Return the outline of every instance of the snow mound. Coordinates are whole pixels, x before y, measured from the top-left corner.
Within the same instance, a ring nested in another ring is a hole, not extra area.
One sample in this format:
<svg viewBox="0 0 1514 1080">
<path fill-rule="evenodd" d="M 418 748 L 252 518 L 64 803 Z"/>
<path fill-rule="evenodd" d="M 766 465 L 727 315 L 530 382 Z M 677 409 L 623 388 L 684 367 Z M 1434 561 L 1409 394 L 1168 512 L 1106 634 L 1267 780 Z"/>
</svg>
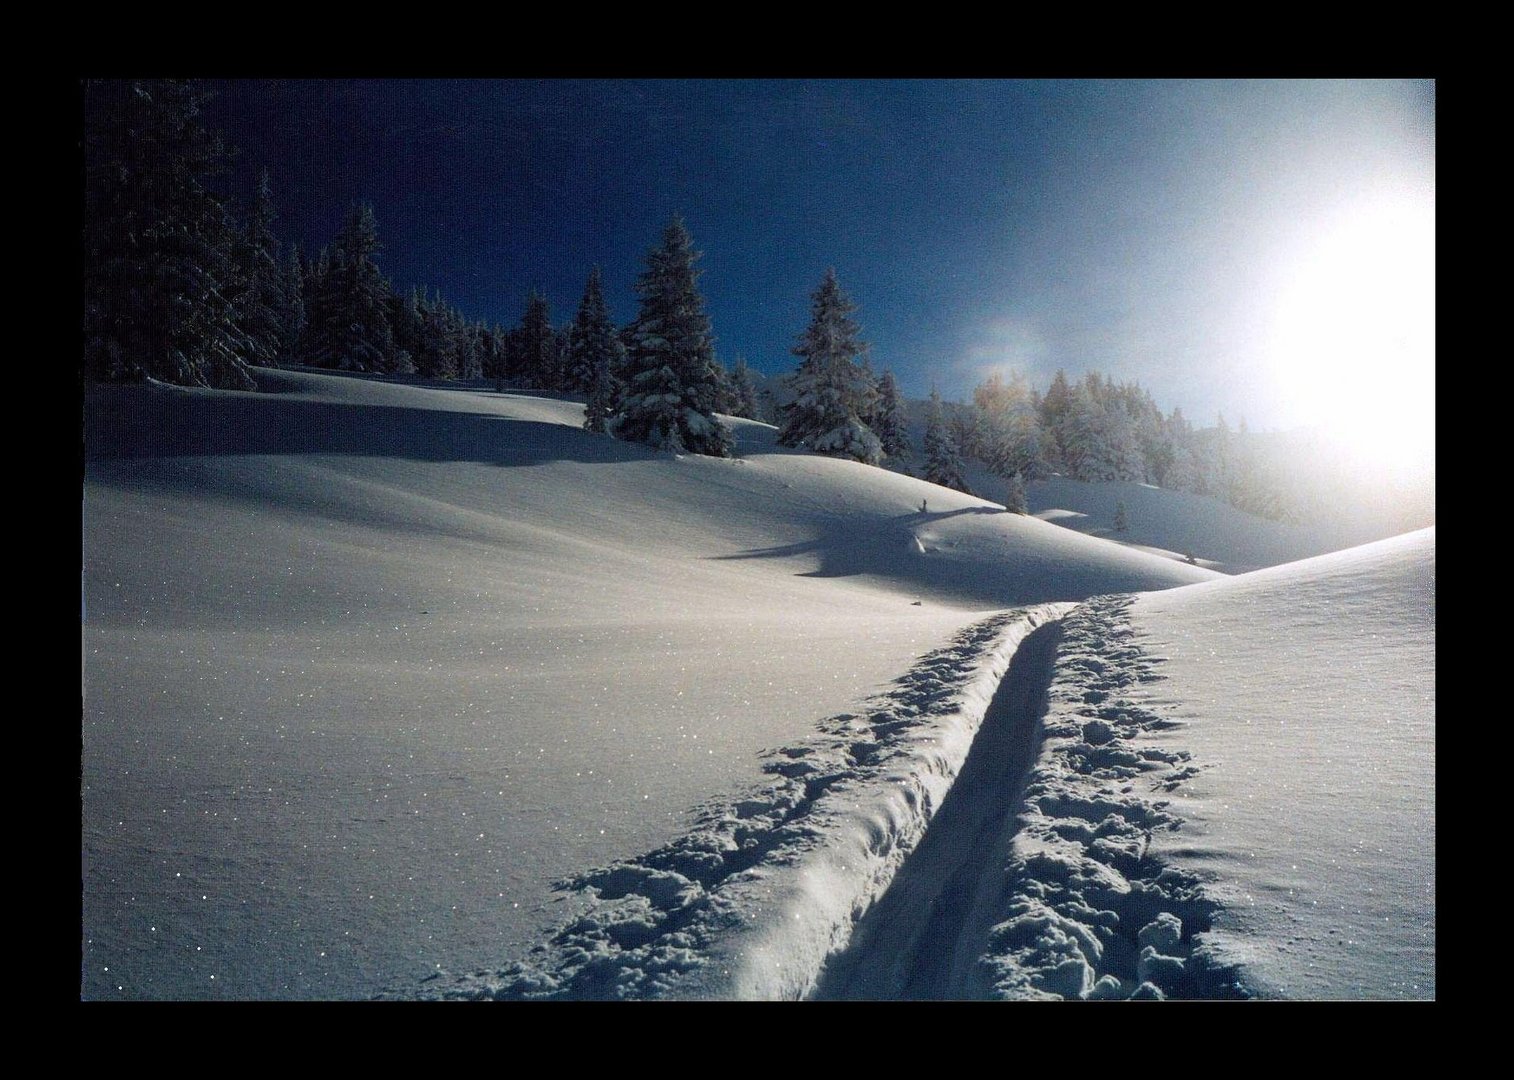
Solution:
<svg viewBox="0 0 1514 1080">
<path fill-rule="evenodd" d="M 1206 894 L 1224 906 L 1201 941 L 1212 955 L 1240 968 L 1244 984 L 1261 997 L 1433 999 L 1436 985 L 1435 752 L 1435 532 L 1432 528 L 1333 554 L 1165 594 L 1143 595 L 1130 610 L 1137 642 L 1162 658 L 1163 683 L 1144 688 L 1142 704 L 1183 725 L 1173 736 L 1207 768 L 1177 793 L 1172 809 L 1185 823 L 1181 834 L 1165 836 L 1152 847 L 1177 869 L 1205 876 Z"/>
</svg>

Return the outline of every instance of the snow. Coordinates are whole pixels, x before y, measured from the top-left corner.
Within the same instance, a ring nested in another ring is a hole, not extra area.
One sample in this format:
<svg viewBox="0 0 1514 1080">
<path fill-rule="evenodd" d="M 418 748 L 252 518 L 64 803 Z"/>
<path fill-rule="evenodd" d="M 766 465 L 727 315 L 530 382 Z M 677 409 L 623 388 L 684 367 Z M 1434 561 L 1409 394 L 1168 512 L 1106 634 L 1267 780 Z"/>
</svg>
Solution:
<svg viewBox="0 0 1514 1080">
<path fill-rule="evenodd" d="M 582 432 L 583 405 L 547 397 L 298 371 L 258 371 L 264 394 L 143 387 L 91 388 L 86 403 L 87 462 L 84 489 L 83 996 L 90 998 L 349 998 L 451 985 L 458 974 L 502 971 L 618 890 L 644 899 L 643 923 L 687 888 L 681 880 L 635 873 L 562 893 L 552 887 L 707 831 L 697 811 L 747 798 L 772 747 L 888 742 L 881 732 L 846 733 L 842 716 L 869 717 L 867 703 L 965 631 L 1008 609 L 1209 581 L 1215 574 L 999 510 L 992 504 L 868 466 L 774 447 L 774 428 L 735 419 L 736 458 L 675 457 Z M 847 931 L 828 900 L 788 898 L 740 908 L 800 915 L 809 938 L 761 937 L 764 947 L 814 967 L 814 941 L 836 944 Z M 858 820 L 893 821 L 902 853 L 925 827 L 868 775 L 851 824 L 826 835 L 856 837 Z M 980 641 L 940 676 L 962 693 L 1002 646 Z M 697 985 L 740 995 L 799 993 L 805 978 L 751 980 Z M 658 961 L 711 975 L 716 941 L 701 952 L 673 941 Z M 882 882 L 843 871 L 823 893 L 863 905 Z"/>
<path fill-rule="evenodd" d="M 1203 565 L 1231 575 L 1312 557 L 1380 537 L 1370 527 L 1350 529 L 1341 526 L 1291 525 L 1257 517 L 1212 497 L 1162 489 L 1148 484 L 1126 481 L 1083 483 L 1058 477 L 1027 484 L 1027 504 L 1032 515 L 1059 525 L 1179 559 L 1192 555 Z M 980 478 L 975 472 L 968 480 L 989 497 L 1002 490 L 1004 481 Z M 1117 507 L 1124 502 L 1129 526 L 1120 533 L 1115 528 Z"/>
<path fill-rule="evenodd" d="M 1250 992 L 1268 997 L 1429 999 L 1435 997 L 1435 533 L 1434 528 L 1225 581 L 1143 596 L 1131 608 L 1136 643 L 1159 662 L 1163 680 L 1143 687 L 1143 704 L 1180 724 L 1163 737 L 1190 752 L 1199 772 L 1173 794 L 1172 810 L 1185 824 L 1152 845 L 1172 866 L 1204 877 L 1206 895 L 1223 905 L 1201 943 L 1218 963 L 1236 967 Z"/>
</svg>

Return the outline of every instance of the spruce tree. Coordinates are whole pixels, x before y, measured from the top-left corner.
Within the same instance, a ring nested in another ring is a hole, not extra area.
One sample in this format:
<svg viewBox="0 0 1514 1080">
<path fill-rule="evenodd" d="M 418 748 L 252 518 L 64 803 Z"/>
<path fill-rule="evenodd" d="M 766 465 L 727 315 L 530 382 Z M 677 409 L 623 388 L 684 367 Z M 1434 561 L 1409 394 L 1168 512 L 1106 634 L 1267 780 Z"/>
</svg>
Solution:
<svg viewBox="0 0 1514 1080">
<path fill-rule="evenodd" d="M 306 324 L 306 313 L 303 266 L 298 245 L 291 245 L 284 273 L 284 288 L 285 306 L 282 313 L 279 361 L 280 365 L 297 364 L 303 360 L 302 350 Z"/>
<path fill-rule="evenodd" d="M 148 377 L 179 384 L 250 389 L 254 385 L 245 365 L 250 346 L 237 309 L 236 229 L 222 201 L 208 188 L 208 181 L 225 167 L 226 149 L 199 117 L 205 94 L 188 81 L 144 80 L 92 80 L 84 86 L 84 155 L 83 300 L 84 369 L 89 378 L 128 381 Z"/>
<path fill-rule="evenodd" d="M 1074 405 L 1073 391 L 1064 371 L 1058 370 L 1040 404 L 1040 416 L 1041 426 L 1046 436 L 1043 455 L 1050 468 L 1061 470 L 1068 468 L 1067 428 Z"/>
<path fill-rule="evenodd" d="M 419 308 L 420 322 L 420 347 L 415 357 L 417 372 L 424 377 L 451 380 L 459 375 L 460 329 L 454 312 L 438 292 L 434 299 L 427 299 L 423 294 Z"/>
<path fill-rule="evenodd" d="M 738 354 L 730 375 L 730 379 L 735 400 L 732 414 L 746 419 L 759 420 L 759 406 L 756 383 L 752 372 L 743 357 Z"/>
<path fill-rule="evenodd" d="M 1023 477 L 1020 472 L 1015 472 L 1009 478 L 1007 484 L 1005 507 L 1007 511 L 1023 515 L 1028 512 L 1026 491 Z"/>
<path fill-rule="evenodd" d="M 584 428 L 591 433 L 602 434 L 607 433 L 614 393 L 614 378 L 608 353 L 600 353 L 596 361 L 589 382 L 588 400 L 586 404 Z"/>
<path fill-rule="evenodd" d="M 971 494 L 964 477 L 964 466 L 945 419 L 939 392 L 933 387 L 927 410 L 927 423 L 924 441 L 924 450 L 926 458 L 924 480 L 966 493 Z"/>
<path fill-rule="evenodd" d="M 526 306 L 519 324 L 510 334 L 510 368 L 524 385 L 537 389 L 553 391 L 561 389 L 558 335 L 551 324 L 548 300 L 534 287 L 527 299 Z"/>
<path fill-rule="evenodd" d="M 600 269 L 596 265 L 588 278 L 580 305 L 567 334 L 567 388 L 570 392 L 593 394 L 597 382 L 601 382 L 600 393 L 604 396 L 602 408 L 608 409 L 613 390 L 611 383 L 614 371 L 623 363 L 624 351 L 603 295 Z M 598 426 L 589 430 L 605 431 L 602 417 Z"/>
<path fill-rule="evenodd" d="M 1041 462 L 1041 437 L 1040 422 L 1031 391 L 1024 377 L 1015 372 L 1007 383 L 997 372 L 974 389 L 974 402 L 981 417 L 981 458 L 994 474 L 1007 479 L 1016 474 L 1031 474 Z"/>
<path fill-rule="evenodd" d="M 284 274 L 279 265 L 279 244 L 272 231 L 272 224 L 275 214 L 267 169 L 261 173 L 246 227 L 237 248 L 240 285 L 238 303 L 240 321 L 248 339 L 247 362 L 270 367 L 277 364 L 285 331 L 285 312 L 287 305 Z"/>
<path fill-rule="evenodd" d="M 661 244 L 648 253 L 646 267 L 636 283 L 641 309 L 628 331 L 625 388 L 619 398 L 613 430 L 618 437 L 665 449 L 728 457 L 732 446 L 731 432 L 716 419 L 719 377 L 715 362 L 710 324 L 699 292 L 692 239 L 680 218 L 675 218 L 666 229 Z"/>
<path fill-rule="evenodd" d="M 387 372 L 393 366 L 394 343 L 388 316 L 388 298 L 393 290 L 373 260 L 381 249 L 372 208 L 364 203 L 352 206 L 341 232 L 329 251 L 329 260 L 322 278 L 319 325 L 312 325 L 312 361 L 320 366 L 358 371 Z"/>
<path fill-rule="evenodd" d="M 778 440 L 780 445 L 798 447 L 849 458 L 876 465 L 884 454 L 878 437 L 862 418 L 875 409 L 876 390 L 868 373 L 856 360 L 868 347 L 859 339 L 860 329 L 851 316 L 857 307 L 844 295 L 832 268 L 812 296 L 812 320 L 792 352 L 803 359 L 797 371 L 787 380 L 795 398 L 781 409 L 782 420 Z"/>
<path fill-rule="evenodd" d="M 487 331 L 484 342 L 484 376 L 495 380 L 496 392 L 503 392 L 508 374 L 508 334 L 496 324 Z"/>
<path fill-rule="evenodd" d="M 897 457 L 909 454 L 911 447 L 908 432 L 907 418 L 894 375 L 891 370 L 885 370 L 879 384 L 878 421 L 876 430 L 884 456 Z"/>
</svg>

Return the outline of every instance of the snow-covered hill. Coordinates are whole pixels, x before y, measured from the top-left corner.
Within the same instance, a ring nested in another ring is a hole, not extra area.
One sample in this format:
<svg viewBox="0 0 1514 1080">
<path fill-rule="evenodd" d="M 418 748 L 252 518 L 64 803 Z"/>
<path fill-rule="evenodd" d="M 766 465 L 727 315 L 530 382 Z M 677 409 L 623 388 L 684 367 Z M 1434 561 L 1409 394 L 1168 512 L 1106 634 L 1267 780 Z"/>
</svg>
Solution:
<svg viewBox="0 0 1514 1080">
<path fill-rule="evenodd" d="M 1343 527 L 1292 525 L 1260 518 L 1214 498 L 1127 481 L 1084 483 L 1057 477 L 1027 485 L 1027 508 L 1038 518 L 1091 535 L 1104 537 L 1177 558 L 1192 556 L 1201 565 L 1233 574 L 1316 556 L 1361 542 Z M 1119 505 L 1125 506 L 1126 528 L 1122 531 L 1115 528 Z"/>
<path fill-rule="evenodd" d="M 1180 724 L 1162 738 L 1191 752 L 1198 773 L 1174 793 L 1172 808 L 1185 825 L 1153 846 L 1174 865 L 1199 875 L 1222 908 L 1205 941 L 1218 962 L 1239 967 L 1247 984 L 1262 996 L 1349 998 L 1433 998 L 1436 991 L 1435 531 L 1431 529 L 1229 580 L 1143 596 L 1132 607 L 1132 625 L 1140 648 L 1157 657 L 1164 680 L 1147 686 L 1146 704 Z"/>
<path fill-rule="evenodd" d="M 302 372 L 262 372 L 263 394 L 148 387 L 92 388 L 86 404 L 84 705 L 84 997 L 357 997 L 430 974 L 496 967 L 559 925 L 569 904 L 551 883 L 683 836 L 698 806 L 762 777 L 761 751 L 812 737 L 821 718 L 846 715 L 993 610 L 1212 580 L 1212 572 L 1089 537 L 879 469 L 774 448 L 771 427 L 739 421 L 737 459 L 674 458 L 579 431 L 582 406 L 549 398 Z"/>
</svg>

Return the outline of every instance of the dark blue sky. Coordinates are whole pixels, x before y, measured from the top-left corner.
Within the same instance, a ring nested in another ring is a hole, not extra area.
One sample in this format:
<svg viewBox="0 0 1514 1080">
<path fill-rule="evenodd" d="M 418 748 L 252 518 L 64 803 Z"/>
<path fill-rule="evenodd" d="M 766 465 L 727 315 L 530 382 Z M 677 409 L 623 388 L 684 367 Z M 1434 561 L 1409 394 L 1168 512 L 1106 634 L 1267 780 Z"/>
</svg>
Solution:
<svg viewBox="0 0 1514 1080">
<path fill-rule="evenodd" d="M 1159 403 L 1209 423 L 1219 408 L 1263 427 L 1301 422 L 1275 387 L 1264 355 L 1273 299 L 1302 240 L 1388 191 L 1434 205 L 1434 83 L 1364 82 L 664 81 L 217 81 L 209 118 L 242 150 L 235 183 L 246 192 L 260 166 L 269 168 L 283 235 L 312 251 L 331 238 L 351 201 L 372 202 L 386 249 L 380 263 L 398 286 L 436 286 L 467 315 L 513 325 L 532 285 L 544 289 L 559 323 L 572 315 L 591 264 L 601 263 L 613 315 L 622 322 L 635 315 L 634 278 L 672 213 L 681 211 L 703 255 L 701 283 L 722 355 L 777 374 L 795 366 L 789 350 L 807 320 L 809 295 L 830 265 L 856 303 L 875 369 L 893 368 L 907 394 L 963 397 L 992 367 L 1020 369 L 1043 389 L 1058 366 L 1075 375 L 1092 367 L 1151 388 Z"/>
</svg>

